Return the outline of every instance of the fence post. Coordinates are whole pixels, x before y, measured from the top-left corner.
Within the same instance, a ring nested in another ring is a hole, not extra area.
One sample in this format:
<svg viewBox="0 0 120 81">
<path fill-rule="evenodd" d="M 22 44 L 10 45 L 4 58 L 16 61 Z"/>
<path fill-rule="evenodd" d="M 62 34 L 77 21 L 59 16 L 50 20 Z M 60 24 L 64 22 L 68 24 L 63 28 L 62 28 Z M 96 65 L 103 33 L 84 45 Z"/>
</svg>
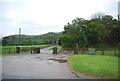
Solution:
<svg viewBox="0 0 120 81">
<path fill-rule="evenodd" d="M 104 55 L 104 50 L 105 49 L 101 48 L 101 55 Z"/>
<path fill-rule="evenodd" d="M 103 50 L 103 56 L 104 54 L 104 48 Z"/>
<path fill-rule="evenodd" d="M 33 53 L 40 53 L 40 47 L 34 47 L 33 49 Z"/>
<path fill-rule="evenodd" d="M 16 53 L 20 53 L 20 47 L 16 47 Z"/>
<path fill-rule="evenodd" d="M 116 56 L 116 48 L 114 51 L 114 55 Z"/>
<path fill-rule="evenodd" d="M 74 54 L 78 54 L 78 48 L 76 46 L 74 49 Z"/>
<path fill-rule="evenodd" d="M 31 49 L 30 53 L 32 54 L 32 46 Z"/>
<path fill-rule="evenodd" d="M 10 49 L 12 48 L 9 48 L 9 55 L 10 53 Z"/>
<path fill-rule="evenodd" d="M 57 51 L 57 47 L 54 47 L 53 50 L 53 54 L 58 54 Z"/>
<path fill-rule="evenodd" d="M 81 50 L 81 54 L 84 54 L 84 48 L 80 48 L 83 50 Z"/>
</svg>

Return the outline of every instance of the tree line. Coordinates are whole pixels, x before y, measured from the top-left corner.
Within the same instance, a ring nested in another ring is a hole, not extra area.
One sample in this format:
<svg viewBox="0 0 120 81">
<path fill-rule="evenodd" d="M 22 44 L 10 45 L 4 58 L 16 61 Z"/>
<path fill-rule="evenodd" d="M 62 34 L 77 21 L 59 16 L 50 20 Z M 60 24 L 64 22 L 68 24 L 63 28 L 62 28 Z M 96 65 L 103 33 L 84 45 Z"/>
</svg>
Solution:
<svg viewBox="0 0 120 81">
<path fill-rule="evenodd" d="M 117 46 L 119 41 L 118 42 L 118 38 L 120 38 L 119 31 L 118 23 L 117 19 L 115 19 L 110 15 L 106 15 L 99 13 L 98 14 L 94 14 L 90 20 L 86 20 L 82 18 L 77 18 L 73 19 L 71 23 L 68 23 L 68 24 L 64 26 L 64 29 L 63 34 L 58 37 L 59 45 L 60 45 L 65 48 L 73 48 L 78 46 L 79 47 L 98 47 L 113 46 Z"/>
</svg>

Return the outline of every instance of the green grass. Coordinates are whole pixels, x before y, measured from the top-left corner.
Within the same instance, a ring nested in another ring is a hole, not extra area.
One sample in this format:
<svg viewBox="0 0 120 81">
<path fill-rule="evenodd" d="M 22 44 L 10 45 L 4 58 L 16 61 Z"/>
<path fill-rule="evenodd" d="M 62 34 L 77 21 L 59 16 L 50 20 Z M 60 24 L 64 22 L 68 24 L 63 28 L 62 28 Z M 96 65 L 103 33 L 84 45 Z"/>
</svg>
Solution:
<svg viewBox="0 0 120 81">
<path fill-rule="evenodd" d="M 49 48 L 49 50 L 53 50 L 54 47 L 50 47 L 52 48 Z M 55 47 L 62 47 L 60 45 L 56 45 Z"/>
<path fill-rule="evenodd" d="M 71 68 L 77 72 L 79 72 L 83 73 L 87 75 L 92 75 L 98 77 L 104 78 L 117 79 L 118 77 L 118 57 L 111 56 L 101 55 L 83 55 L 77 54 L 79 55 L 72 55 L 70 58 L 69 63 Z"/>
<path fill-rule="evenodd" d="M 48 46 L 52 46 L 50 45 L 21 45 L 21 47 L 41 47 Z M 16 46 L 2 46 L 2 48 L 16 48 Z"/>
<path fill-rule="evenodd" d="M 15 53 L 10 54 L 4 53 L 6 54 L 0 54 L 0 56 L 6 56 L 15 55 L 19 55 Z"/>
<path fill-rule="evenodd" d="M 16 54 L 16 46 L 1 46 L 0 49 L 3 49 L 1 50 L 2 54 L 0 54 L 0 56 L 5 56 L 12 55 Z M 38 47 L 43 48 L 48 47 L 53 45 L 23 45 L 20 47 L 22 47 L 21 51 L 30 51 L 31 49 L 31 47 Z M 9 47 L 10 49 L 10 55 L 9 52 Z"/>
</svg>

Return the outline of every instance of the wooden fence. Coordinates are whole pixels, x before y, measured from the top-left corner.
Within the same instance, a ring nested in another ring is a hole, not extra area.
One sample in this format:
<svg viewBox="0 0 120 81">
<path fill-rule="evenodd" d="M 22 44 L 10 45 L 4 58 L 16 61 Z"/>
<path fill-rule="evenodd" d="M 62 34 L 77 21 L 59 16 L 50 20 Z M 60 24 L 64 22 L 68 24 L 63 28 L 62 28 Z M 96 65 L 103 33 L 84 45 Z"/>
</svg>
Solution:
<svg viewBox="0 0 120 81">
<path fill-rule="evenodd" d="M 97 55 L 109 55 L 116 56 L 120 56 L 119 52 L 117 48 L 95 48 L 95 51 Z M 16 48 L 2 48 L 2 54 L 15 54 L 16 52 Z M 32 53 L 34 47 L 23 47 L 23 49 L 22 47 L 20 51 L 23 52 L 30 51 L 28 52 Z M 88 54 L 88 48 L 79 48 L 78 51 L 79 54 Z M 67 49 L 63 49 L 66 50 L 75 50 L 71 48 L 65 48 Z"/>
<path fill-rule="evenodd" d="M 2 54 L 16 54 L 16 47 L 8 47 L 6 48 L 2 48 Z M 28 52 L 32 53 L 33 49 L 34 48 L 36 47 L 22 47 L 21 49 L 20 47 L 20 52 Z M 41 48 L 41 49 L 46 47 L 48 46 L 44 46 L 39 48 Z"/>
<path fill-rule="evenodd" d="M 95 48 L 95 53 L 98 55 L 109 55 L 116 56 L 120 56 L 120 52 L 119 52 L 118 48 Z M 89 53 L 88 49 L 90 48 L 78 48 L 78 53 L 81 54 L 89 54 Z M 72 48 L 65 48 L 62 50 L 75 50 Z"/>
<path fill-rule="evenodd" d="M 2 54 L 12 54 L 16 53 L 16 48 L 2 48 Z"/>
</svg>

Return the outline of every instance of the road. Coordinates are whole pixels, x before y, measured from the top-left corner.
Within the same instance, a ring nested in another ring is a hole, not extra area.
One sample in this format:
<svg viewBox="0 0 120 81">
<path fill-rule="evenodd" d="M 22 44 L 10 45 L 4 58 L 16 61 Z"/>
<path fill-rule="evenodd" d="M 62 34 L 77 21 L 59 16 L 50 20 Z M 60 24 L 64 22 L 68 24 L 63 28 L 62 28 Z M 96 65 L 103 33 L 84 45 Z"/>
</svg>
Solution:
<svg viewBox="0 0 120 81">
<path fill-rule="evenodd" d="M 52 60 L 48 60 L 49 58 L 53 58 L 53 57 L 55 58 L 60 57 L 60 58 L 64 57 L 64 58 L 68 59 L 68 56 L 64 55 L 54 55 L 52 54 L 52 50 L 47 50 L 51 47 L 47 47 L 49 48 L 41 49 L 41 53 L 39 54 L 20 55 L 8 56 L 6 56 L 2 57 L 2 78 L 5 79 L 94 79 L 91 77 L 86 76 L 82 75 L 79 75 L 74 72 L 68 67 L 67 63 L 61 63 L 57 61 Z"/>
</svg>

